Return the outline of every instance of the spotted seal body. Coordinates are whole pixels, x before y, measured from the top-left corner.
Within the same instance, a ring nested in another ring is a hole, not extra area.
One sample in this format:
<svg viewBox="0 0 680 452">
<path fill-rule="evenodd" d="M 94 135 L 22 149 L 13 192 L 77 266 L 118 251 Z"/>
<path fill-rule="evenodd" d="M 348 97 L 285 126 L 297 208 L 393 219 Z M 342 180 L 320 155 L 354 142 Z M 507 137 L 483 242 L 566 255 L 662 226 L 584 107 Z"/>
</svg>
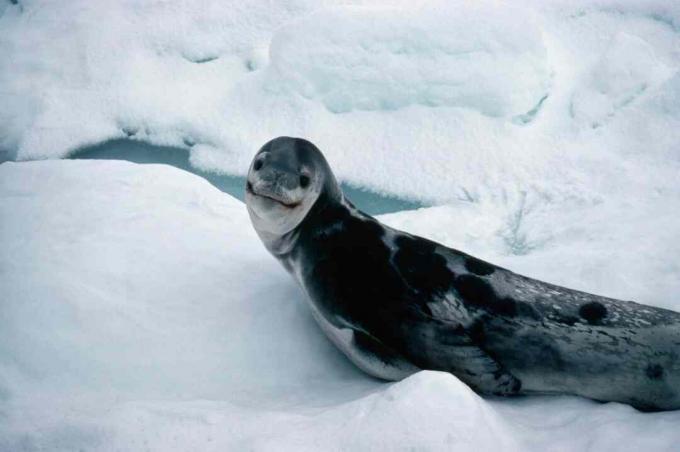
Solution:
<svg viewBox="0 0 680 452">
<path fill-rule="evenodd" d="M 310 141 L 282 136 L 265 144 L 254 158 L 248 177 L 245 199 L 254 227 L 267 248 L 298 281 L 306 293 L 313 315 L 329 338 L 361 369 L 381 379 L 399 380 L 423 368 L 451 372 L 480 393 L 502 395 L 538 393 L 574 394 L 602 401 L 620 401 L 644 410 L 680 409 L 680 313 L 594 295 L 530 279 L 434 242 L 387 227 L 357 209 L 345 199 L 323 155 Z"/>
</svg>

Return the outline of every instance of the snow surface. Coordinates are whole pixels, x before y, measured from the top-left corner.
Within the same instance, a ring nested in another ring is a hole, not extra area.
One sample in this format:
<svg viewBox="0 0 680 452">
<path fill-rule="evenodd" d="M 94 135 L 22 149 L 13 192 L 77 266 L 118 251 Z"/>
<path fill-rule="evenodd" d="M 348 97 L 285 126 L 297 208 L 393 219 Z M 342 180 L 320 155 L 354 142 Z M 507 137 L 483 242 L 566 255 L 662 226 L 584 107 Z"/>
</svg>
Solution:
<svg viewBox="0 0 680 452">
<path fill-rule="evenodd" d="M 411 105 L 465 107 L 489 116 L 511 116 L 523 114 L 535 108 L 548 91 L 550 76 L 546 52 L 539 29 L 525 10 L 516 8 L 500 9 L 485 5 L 467 5 L 462 10 L 460 2 L 426 7 L 414 14 L 409 9 L 379 8 L 336 8 L 307 15 L 280 28 L 273 36 L 265 85 L 278 93 L 292 91 L 307 99 L 317 100 L 333 113 L 363 110 L 397 110 Z M 508 22 L 506 14 L 512 14 L 516 20 Z"/>
<path fill-rule="evenodd" d="M 536 397 L 510 400 L 482 399 L 450 374 L 423 371 L 399 383 L 382 383 L 359 372 L 328 342 L 314 322 L 295 283 L 266 252 L 251 228 L 244 205 L 197 176 L 163 165 L 137 165 L 126 161 L 46 161 L 0 164 L 0 289 L 3 295 L 0 320 L 0 450 L 366 450 L 674 450 L 680 440 L 680 412 L 642 414 L 625 405 L 597 403 L 572 397 Z M 509 258 L 493 240 L 493 230 L 479 223 L 453 222 L 448 206 L 383 216 L 385 222 L 453 244 L 461 243 L 518 271 L 609 295 L 636 292 L 619 286 L 623 280 L 652 297 L 677 288 L 677 249 L 630 268 L 620 262 L 634 263 L 646 247 L 624 248 L 638 229 L 625 229 L 607 238 L 618 226 L 591 227 L 602 220 L 595 211 L 588 214 L 588 234 L 567 226 L 556 231 L 563 246 L 527 256 Z M 678 227 L 668 217 L 650 220 L 658 226 Z M 659 271 L 657 278 L 647 280 L 645 271 Z M 638 227 L 648 219 L 629 217 Z M 595 258 L 609 248 L 610 258 Z M 595 249 L 584 261 L 583 251 Z M 550 227 L 538 220 L 535 227 Z"/>
<path fill-rule="evenodd" d="M 530 276 L 596 293 L 680 310 L 680 3 L 668 0 L 389 1 L 237 0 L 96 1 L 0 0 L 0 160 L 56 159 L 105 140 L 126 137 L 189 149 L 193 164 L 204 169 L 244 175 L 257 148 L 276 135 L 305 136 L 319 145 L 344 181 L 440 206 L 382 217 L 389 224 L 439 241 Z M 679 413 L 641 414 L 623 405 L 602 405 L 574 398 L 481 399 L 450 375 L 423 372 L 395 385 L 375 381 L 358 372 L 323 338 L 301 301 L 300 292 L 258 242 L 241 204 L 195 176 L 168 167 L 106 162 L 3 162 L 0 176 L 0 450 L 281 450 L 285 449 L 676 450 Z"/>
<path fill-rule="evenodd" d="M 64 156 L 81 146 L 127 136 L 191 149 L 193 164 L 209 169 L 244 175 L 255 149 L 277 135 L 305 136 L 321 146 L 341 179 L 378 190 L 428 201 L 519 199 L 523 194 L 592 204 L 629 186 L 632 176 L 636 192 L 664 191 L 680 170 L 677 144 L 680 140 L 680 4 L 672 1 L 484 1 L 310 0 L 262 1 L 176 0 L 159 2 L 22 0 L 0 11 L 0 154 L 21 160 Z"/>
</svg>

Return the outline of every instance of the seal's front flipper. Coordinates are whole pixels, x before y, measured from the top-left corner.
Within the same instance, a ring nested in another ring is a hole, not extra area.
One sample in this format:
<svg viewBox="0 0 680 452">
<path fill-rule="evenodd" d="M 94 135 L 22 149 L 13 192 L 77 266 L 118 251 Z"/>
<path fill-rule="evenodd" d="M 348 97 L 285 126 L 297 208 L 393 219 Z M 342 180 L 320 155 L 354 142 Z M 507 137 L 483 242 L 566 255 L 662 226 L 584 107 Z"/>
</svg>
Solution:
<svg viewBox="0 0 680 452">
<path fill-rule="evenodd" d="M 508 372 L 494 359 L 483 350 L 474 344 L 451 346 L 447 354 L 451 364 L 450 372 L 454 374 L 474 389 L 482 393 L 504 396 L 518 394 L 521 388 L 521 381 Z"/>
<path fill-rule="evenodd" d="M 477 391 L 481 393 L 497 395 L 510 395 L 517 394 L 521 388 L 521 381 L 511 374 L 496 360 L 471 338 L 468 330 L 461 325 L 439 320 L 431 319 L 429 323 L 423 323 L 411 326 L 410 355 L 416 354 L 423 357 L 421 350 L 427 350 L 423 362 L 418 362 L 421 367 L 450 372 Z"/>
</svg>

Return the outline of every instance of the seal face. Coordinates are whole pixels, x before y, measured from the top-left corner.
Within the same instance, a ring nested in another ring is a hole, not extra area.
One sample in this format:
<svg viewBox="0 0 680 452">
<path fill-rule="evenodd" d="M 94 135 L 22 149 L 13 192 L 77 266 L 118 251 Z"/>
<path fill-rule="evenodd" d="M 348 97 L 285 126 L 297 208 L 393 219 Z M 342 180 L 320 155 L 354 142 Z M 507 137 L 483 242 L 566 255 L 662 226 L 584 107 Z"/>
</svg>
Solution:
<svg viewBox="0 0 680 452">
<path fill-rule="evenodd" d="M 306 153 L 289 140 L 279 139 L 267 143 L 254 158 L 249 171 L 246 188 L 246 202 L 251 218 L 257 230 L 280 236 L 290 231 L 303 220 L 318 197 L 323 187 L 321 173 L 315 171 L 314 153 Z"/>
<path fill-rule="evenodd" d="M 313 315 L 327 336 L 362 370 L 381 379 L 399 380 L 421 369 L 450 371 L 480 393 L 506 395 L 525 393 L 575 394 L 598 400 L 624 402 L 643 410 L 680 409 L 680 313 L 593 295 L 531 279 L 431 241 L 389 228 L 355 208 L 342 193 L 323 154 L 310 142 L 299 138 L 279 137 L 265 144 L 255 156 L 247 178 L 246 203 L 253 225 L 266 247 L 298 281 L 305 292 Z"/>
</svg>

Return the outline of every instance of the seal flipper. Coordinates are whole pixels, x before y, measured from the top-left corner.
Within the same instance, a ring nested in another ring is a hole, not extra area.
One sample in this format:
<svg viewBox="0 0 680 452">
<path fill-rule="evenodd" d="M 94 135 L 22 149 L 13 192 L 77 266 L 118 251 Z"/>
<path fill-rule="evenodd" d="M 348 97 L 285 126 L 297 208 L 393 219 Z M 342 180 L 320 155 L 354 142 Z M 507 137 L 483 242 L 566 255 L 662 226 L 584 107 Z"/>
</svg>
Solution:
<svg viewBox="0 0 680 452">
<path fill-rule="evenodd" d="M 517 394 L 521 391 L 521 381 L 511 374 L 495 359 L 474 341 L 469 330 L 460 325 L 441 320 L 430 318 L 428 323 L 411 324 L 412 340 L 407 344 L 408 356 L 421 357 L 416 363 L 424 368 L 433 369 L 450 372 L 477 391 L 481 393 L 505 396 Z"/>
<path fill-rule="evenodd" d="M 455 362 L 449 371 L 457 376 L 463 381 L 477 391 L 483 393 L 504 396 L 518 394 L 521 388 L 521 381 L 507 371 L 494 359 L 487 353 L 479 347 L 473 344 L 453 346 L 448 352 L 448 357 Z"/>
</svg>

